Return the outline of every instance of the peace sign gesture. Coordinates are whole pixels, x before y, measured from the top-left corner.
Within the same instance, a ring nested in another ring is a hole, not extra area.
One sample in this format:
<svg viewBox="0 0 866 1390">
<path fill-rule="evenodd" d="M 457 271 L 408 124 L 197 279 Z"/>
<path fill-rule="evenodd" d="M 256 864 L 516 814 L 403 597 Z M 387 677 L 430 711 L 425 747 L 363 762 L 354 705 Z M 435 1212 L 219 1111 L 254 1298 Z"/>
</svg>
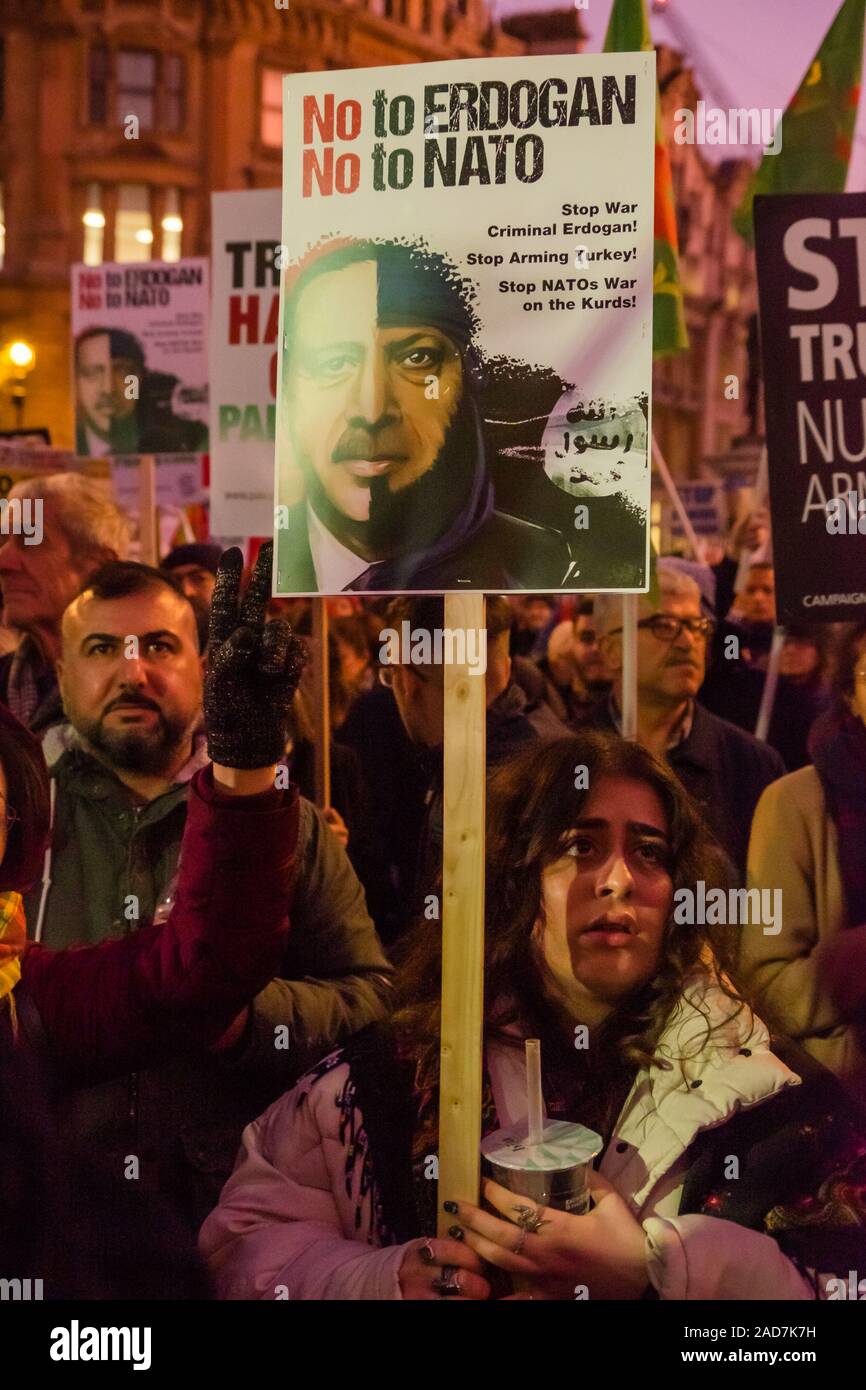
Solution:
<svg viewBox="0 0 866 1390">
<path fill-rule="evenodd" d="M 290 709 L 306 657 L 305 647 L 293 635 L 290 625 L 282 619 L 264 621 L 271 590 L 272 543 L 263 544 L 243 602 L 238 599 L 244 558 L 236 546 L 225 552 L 220 561 L 212 600 L 204 706 L 209 754 L 214 764 L 239 769 L 270 767 L 284 755 L 289 732 Z"/>
</svg>

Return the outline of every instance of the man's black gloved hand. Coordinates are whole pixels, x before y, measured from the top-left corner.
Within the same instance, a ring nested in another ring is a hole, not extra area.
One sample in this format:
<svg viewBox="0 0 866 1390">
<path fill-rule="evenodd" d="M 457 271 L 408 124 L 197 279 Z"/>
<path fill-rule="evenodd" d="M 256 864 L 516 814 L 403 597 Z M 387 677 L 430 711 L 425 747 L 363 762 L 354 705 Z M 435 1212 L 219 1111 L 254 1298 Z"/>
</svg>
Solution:
<svg viewBox="0 0 866 1390">
<path fill-rule="evenodd" d="M 271 594 L 272 543 L 263 544 L 245 596 L 239 610 L 239 591 L 244 559 L 236 546 L 223 553 L 218 569 L 211 607 L 207 673 L 204 688 L 204 709 L 209 755 L 214 763 L 230 768 L 253 769 L 277 763 L 284 754 L 289 733 L 290 710 L 306 657 L 306 648 L 293 635 L 290 625 L 281 618 L 265 622 L 266 607 Z"/>
</svg>

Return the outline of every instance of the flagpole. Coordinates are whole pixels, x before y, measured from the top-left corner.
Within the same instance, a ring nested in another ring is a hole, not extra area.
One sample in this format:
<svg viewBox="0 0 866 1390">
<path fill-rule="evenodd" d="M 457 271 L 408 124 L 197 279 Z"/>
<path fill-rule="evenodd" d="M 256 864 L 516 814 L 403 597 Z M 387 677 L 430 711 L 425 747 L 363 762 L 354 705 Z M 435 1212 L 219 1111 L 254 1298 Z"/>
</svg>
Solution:
<svg viewBox="0 0 866 1390">
<path fill-rule="evenodd" d="M 653 459 L 692 551 L 698 561 L 704 563 L 705 552 L 703 544 L 697 537 L 690 519 L 681 499 L 672 476 L 654 435 L 652 441 Z"/>
</svg>

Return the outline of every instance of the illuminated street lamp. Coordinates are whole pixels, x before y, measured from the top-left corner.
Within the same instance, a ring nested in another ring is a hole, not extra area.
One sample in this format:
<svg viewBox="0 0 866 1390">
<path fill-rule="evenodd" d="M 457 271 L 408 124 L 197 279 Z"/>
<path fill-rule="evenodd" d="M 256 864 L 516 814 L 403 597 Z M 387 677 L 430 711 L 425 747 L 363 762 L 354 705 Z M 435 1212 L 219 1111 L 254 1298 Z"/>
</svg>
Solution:
<svg viewBox="0 0 866 1390">
<path fill-rule="evenodd" d="M 36 355 L 32 346 L 24 340 L 18 339 L 6 345 L 2 352 L 2 357 L 7 370 L 7 377 L 10 383 L 10 394 L 15 414 L 15 428 L 21 429 L 27 392 L 27 377 L 35 365 Z"/>
<path fill-rule="evenodd" d="M 10 362 L 17 368 L 27 371 L 31 370 L 35 361 L 35 353 L 31 346 L 23 340 L 17 340 L 9 345 L 8 352 Z"/>
</svg>

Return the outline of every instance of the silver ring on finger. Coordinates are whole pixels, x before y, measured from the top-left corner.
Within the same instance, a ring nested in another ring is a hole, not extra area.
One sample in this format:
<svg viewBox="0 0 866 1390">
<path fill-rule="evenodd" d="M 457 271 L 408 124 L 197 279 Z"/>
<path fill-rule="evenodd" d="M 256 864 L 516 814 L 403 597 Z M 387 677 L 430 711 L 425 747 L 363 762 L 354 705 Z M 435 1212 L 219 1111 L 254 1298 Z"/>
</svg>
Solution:
<svg viewBox="0 0 866 1390">
<path fill-rule="evenodd" d="M 443 1298 L 459 1296 L 462 1291 L 460 1284 L 460 1271 L 454 1266 L 443 1266 L 442 1275 L 432 1280 L 432 1288 Z"/>
<path fill-rule="evenodd" d="M 544 1224 L 548 1224 L 544 1217 L 545 1207 L 530 1207 L 526 1205 L 519 1205 L 512 1209 L 516 1214 L 516 1223 L 525 1234 L 537 1233 Z"/>
</svg>

